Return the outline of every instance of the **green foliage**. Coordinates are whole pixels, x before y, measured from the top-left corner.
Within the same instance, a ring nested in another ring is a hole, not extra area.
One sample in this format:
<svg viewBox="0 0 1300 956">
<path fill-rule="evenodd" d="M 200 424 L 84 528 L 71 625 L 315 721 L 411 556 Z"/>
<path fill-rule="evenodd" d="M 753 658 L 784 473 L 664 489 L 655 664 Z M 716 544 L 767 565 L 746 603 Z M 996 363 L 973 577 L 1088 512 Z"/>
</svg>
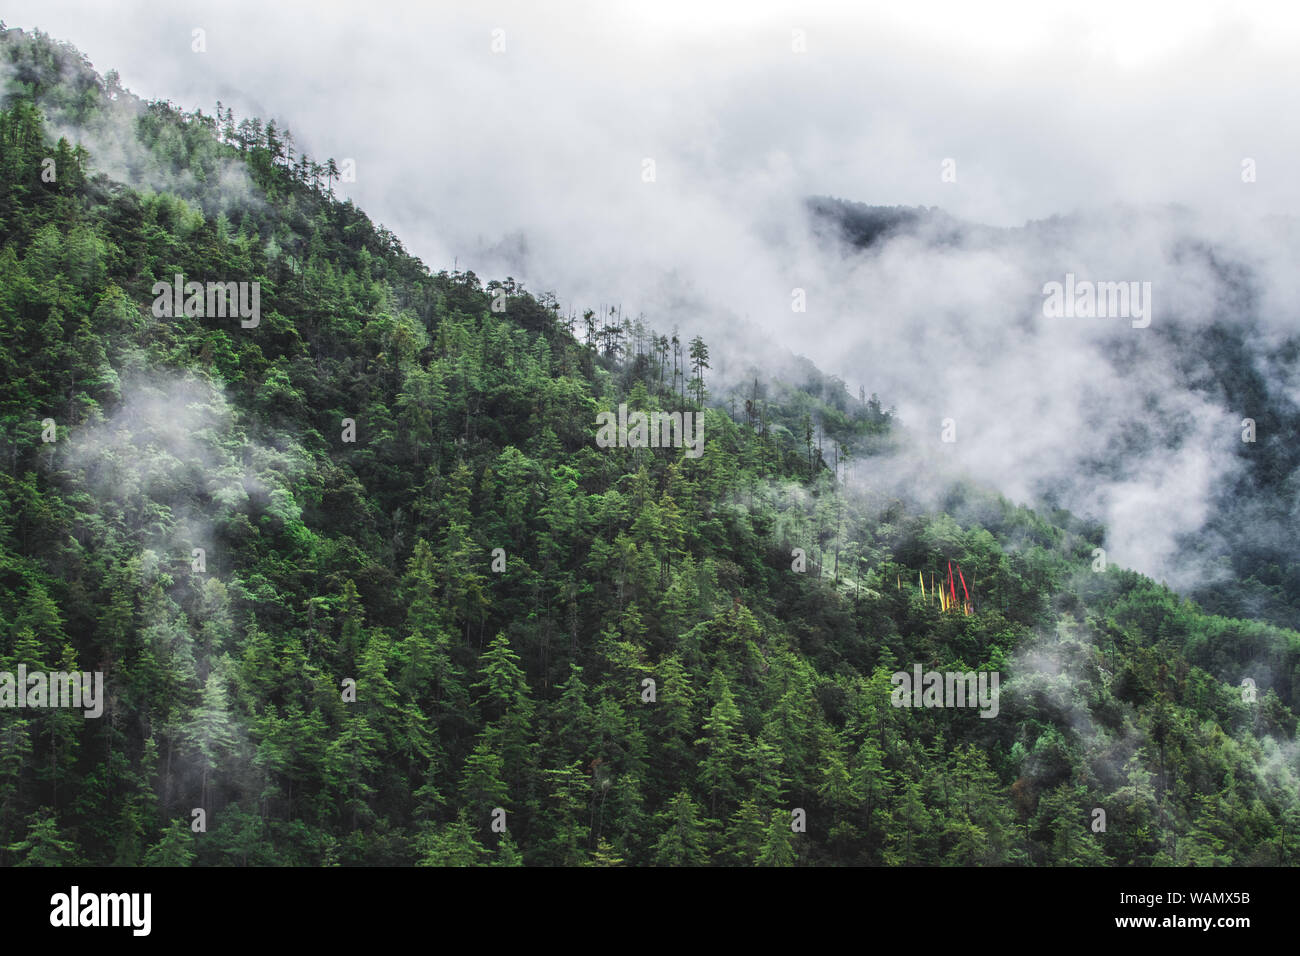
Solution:
<svg viewBox="0 0 1300 956">
<path fill-rule="evenodd" d="M 0 862 L 12 865 L 1023 865 L 1295 863 L 1300 801 L 1294 752 L 1300 635 L 1273 624 L 1214 616 L 1131 572 L 1088 570 L 1096 532 L 1066 515 L 1036 513 L 974 488 L 953 488 L 945 511 L 927 515 L 846 483 L 845 464 L 889 451 L 893 413 L 803 363 L 784 381 L 757 370 L 740 387 L 709 379 L 709 346 L 619 314 L 568 316 L 508 278 L 485 286 L 472 272 L 431 273 L 353 205 L 333 198 L 338 166 L 296 157 L 281 125 L 141 103 L 48 38 L 5 31 L 0 46 L 11 73 L 0 130 L 0 667 L 105 671 L 111 710 L 99 721 L 61 710 L 0 711 Z M 1001 671 L 1001 713 L 891 707 L 889 674 L 916 662 L 928 669 Z M 175 274 L 261 283 L 262 323 L 151 316 L 152 284 Z M 619 406 L 704 415 L 705 454 L 688 460 L 678 448 L 597 448 L 594 414 Z M 132 144 L 151 189 L 114 182 L 85 150 L 49 140 L 47 117 Z M 958 560 L 973 589 L 973 615 L 942 614 L 915 584 Z M 210 830 L 194 835 L 182 821 L 205 809 Z M 1258 703 L 1242 702 L 1242 678 L 1258 682 Z M 807 811 L 807 833 L 791 832 L 791 809 Z M 56 156 L 58 181 L 40 180 L 45 156 Z M 1108 830 L 1091 832 L 1093 808 L 1107 811 Z M 341 441 L 342 418 L 356 421 L 357 442 Z M 56 420 L 58 441 L 41 441 L 44 418 Z M 806 573 L 791 570 L 793 548 L 806 551 Z M 495 809 L 506 810 L 506 833 L 490 829 Z"/>
</svg>

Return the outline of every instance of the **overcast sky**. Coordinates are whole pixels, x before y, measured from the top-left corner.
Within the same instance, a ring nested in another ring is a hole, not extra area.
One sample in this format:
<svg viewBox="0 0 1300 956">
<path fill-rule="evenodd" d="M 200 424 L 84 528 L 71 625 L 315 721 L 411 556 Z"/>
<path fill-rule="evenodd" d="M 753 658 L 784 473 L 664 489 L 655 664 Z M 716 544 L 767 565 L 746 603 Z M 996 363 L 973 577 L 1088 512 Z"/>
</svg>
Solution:
<svg viewBox="0 0 1300 956">
<path fill-rule="evenodd" d="M 342 188 L 434 269 L 458 266 L 555 292 L 566 309 L 618 303 L 660 327 L 711 334 L 731 315 L 750 321 L 753 332 L 710 342 L 721 361 L 763 360 L 774 343 L 793 349 L 899 407 L 907 424 L 937 442 L 941 417 L 957 418 L 956 463 L 1022 501 L 1118 447 L 1140 411 L 1160 438 L 1185 437 L 1177 451 L 1126 458 L 1112 482 L 1067 486 L 1065 503 L 1108 521 L 1120 563 L 1171 576 L 1174 538 L 1199 526 L 1213 490 L 1233 467 L 1229 446 L 1244 411 L 1186 394 L 1151 334 L 1123 323 L 1052 325 L 1033 313 L 1043 283 L 1071 272 L 1102 280 L 1153 280 L 1157 323 L 1221 318 L 1224 295 L 1205 265 L 1170 252 L 1188 234 L 1251 262 L 1269 311 L 1264 337 L 1296 328 L 1295 235 L 1259 232 L 1261 216 L 1300 210 L 1299 5 L 1200 2 L 976 3 L 563 2 L 479 3 L 82 2 L 10 0 L 3 13 L 8 26 L 36 27 L 76 45 L 102 74 L 115 67 L 130 90 L 210 112 L 218 99 L 245 115 L 282 120 L 313 157 L 355 158 L 358 180 Z M 799 202 L 815 193 L 882 205 L 936 205 L 963 219 L 1005 227 L 1072 212 L 1082 215 L 1064 234 L 1031 233 L 1002 248 L 943 248 L 900 240 L 868 258 L 842 259 L 808 238 Z M 1187 205 L 1189 219 L 1131 222 L 1115 205 Z M 1113 365 L 1114 343 L 1137 343 L 1136 370 Z M 808 312 L 791 313 L 791 289 L 805 289 Z M 922 481 L 925 458 L 896 480 Z M 192 52 L 193 30 L 205 30 L 206 53 Z M 1256 182 L 1242 182 L 1244 159 L 1254 160 Z M 954 160 L 955 182 L 942 181 L 943 160 Z M 654 182 L 644 182 L 645 159 L 654 160 Z"/>
<path fill-rule="evenodd" d="M 436 268 L 522 231 L 544 285 L 568 279 L 562 260 L 548 283 L 541 263 L 580 256 L 586 266 L 611 255 L 626 266 L 625 249 L 609 233 L 646 243 L 645 258 L 664 265 L 698 232 L 697 220 L 736 216 L 771 195 L 831 194 L 869 203 L 939 205 L 959 216 L 1004 226 L 1112 201 L 1174 201 L 1298 209 L 1300 144 L 1295 120 L 1300 18 L 1296 5 L 1187 2 L 985 3 L 633 2 L 416 3 L 225 0 L 209 3 L 10 0 L 3 11 L 8 25 L 40 28 L 79 47 L 102 73 L 115 67 L 133 92 L 210 110 L 218 98 L 245 114 L 280 117 L 313 153 L 357 158 L 358 179 L 349 192 Z M 1243 190 L 1240 161 L 1255 158 L 1259 181 Z M 940 182 L 940 163 L 956 160 L 957 182 Z M 654 189 L 641 181 L 645 157 L 657 163 Z M 191 52 L 193 29 L 205 29 L 207 53 Z M 795 30 L 803 30 L 806 53 L 792 50 Z M 504 31 L 504 52 L 492 52 L 495 29 Z"/>
</svg>

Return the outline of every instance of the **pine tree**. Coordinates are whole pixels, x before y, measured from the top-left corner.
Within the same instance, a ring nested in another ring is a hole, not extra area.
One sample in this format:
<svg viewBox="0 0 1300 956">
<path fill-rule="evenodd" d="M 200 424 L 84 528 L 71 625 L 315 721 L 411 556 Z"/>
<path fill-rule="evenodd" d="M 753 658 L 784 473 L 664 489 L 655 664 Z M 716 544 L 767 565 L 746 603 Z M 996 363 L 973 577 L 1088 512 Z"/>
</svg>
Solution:
<svg viewBox="0 0 1300 956">
<path fill-rule="evenodd" d="M 145 865 L 152 867 L 186 867 L 192 865 L 197 856 L 193 846 L 193 839 L 190 829 L 183 821 L 175 820 L 165 829 L 159 842 L 148 849 L 145 856 Z"/>
<path fill-rule="evenodd" d="M 691 360 L 693 375 L 691 386 L 695 391 L 697 407 L 703 408 L 705 395 L 704 370 L 710 368 L 708 348 L 701 337 L 697 335 L 691 340 L 689 348 L 689 356 Z"/>
<path fill-rule="evenodd" d="M 15 866 L 22 867 L 40 866 L 45 867 L 78 865 L 77 852 L 73 842 L 61 837 L 56 817 L 50 807 L 42 807 L 29 817 L 26 837 L 5 848 L 9 852 L 15 854 Z"/>
<path fill-rule="evenodd" d="M 698 866 L 707 862 L 707 855 L 704 839 L 705 824 L 700 820 L 697 806 L 686 791 L 679 791 L 655 819 L 661 834 L 654 848 L 654 864 L 662 866 Z"/>
</svg>

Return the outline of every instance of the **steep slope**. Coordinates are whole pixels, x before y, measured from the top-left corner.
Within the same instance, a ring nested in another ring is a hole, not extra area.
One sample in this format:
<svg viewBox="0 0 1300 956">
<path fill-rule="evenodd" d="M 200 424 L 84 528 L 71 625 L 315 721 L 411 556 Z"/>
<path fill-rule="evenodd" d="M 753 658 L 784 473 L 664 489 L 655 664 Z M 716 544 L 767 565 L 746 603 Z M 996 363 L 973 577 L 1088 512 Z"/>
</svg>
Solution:
<svg viewBox="0 0 1300 956">
<path fill-rule="evenodd" d="M 959 486 L 933 515 L 841 480 L 842 462 L 881 454 L 892 440 L 890 412 L 810 369 L 797 383 L 756 377 L 742 392 L 711 395 L 706 342 L 600 316 L 569 316 L 513 284 L 429 271 L 355 207 L 332 197 L 332 180 L 273 125 L 140 103 L 46 37 L 2 33 L 8 87 L 0 117 L 0 375 L 0 670 L 102 670 L 109 691 L 102 718 L 60 710 L 0 710 L 0 857 L 5 863 L 402 864 L 1227 864 L 1296 862 L 1292 833 L 1300 810 L 1294 742 L 1300 635 L 1268 624 L 1216 618 L 1132 572 L 1091 570 L 1099 530 L 1060 512 L 1042 516 L 980 489 Z M 703 451 L 598 446 L 596 416 L 620 406 L 703 415 Z M 1002 677 L 997 710 L 893 707 L 891 673 L 992 670 Z M 258 282 L 258 320 L 157 314 L 155 282 Z M 915 585 L 953 562 L 963 568 L 973 613 L 943 611 Z M 97 171 L 95 146 L 116 145 L 123 183 Z M 1255 702 L 1235 686 L 1247 676 L 1259 686 Z M 56 129 L 91 145 L 57 143 Z"/>
</svg>

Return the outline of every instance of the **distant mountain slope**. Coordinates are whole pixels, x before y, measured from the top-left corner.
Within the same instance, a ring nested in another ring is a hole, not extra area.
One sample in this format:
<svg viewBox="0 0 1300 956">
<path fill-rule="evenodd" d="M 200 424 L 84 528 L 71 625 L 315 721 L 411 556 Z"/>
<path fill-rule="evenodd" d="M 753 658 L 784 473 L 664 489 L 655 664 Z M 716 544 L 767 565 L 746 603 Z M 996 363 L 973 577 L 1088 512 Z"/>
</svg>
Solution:
<svg viewBox="0 0 1300 956">
<path fill-rule="evenodd" d="M 1067 215 L 1006 230 L 962 222 L 937 209 L 880 207 L 820 198 L 809 201 L 815 232 L 859 256 L 883 254 L 891 242 L 905 238 L 923 248 L 948 247 L 972 256 L 989 250 L 1023 262 L 1033 250 L 1069 249 L 1067 259 L 1086 269 L 1091 258 L 1079 250 L 1079 234 L 1095 233 L 1092 243 L 1115 241 L 1130 233 L 1150 233 L 1152 243 L 1165 242 L 1167 257 L 1184 270 L 1181 290 L 1160 286 L 1160 318 L 1146 330 L 1155 341 L 1139 343 L 1130 335 L 1098 343 L 1097 388 L 1115 377 L 1147 389 L 1145 400 L 1099 407 L 1091 412 L 1096 433 L 1111 438 L 1104 457 L 1085 454 L 1082 440 L 1069 448 L 1057 474 L 1046 476 L 1037 491 L 1046 500 L 1068 502 L 1084 488 L 1126 481 L 1136 464 L 1158 450 L 1172 466 L 1179 450 L 1189 451 L 1190 424 L 1179 419 L 1185 412 L 1161 390 L 1176 388 L 1204 407 L 1229 409 L 1236 413 L 1221 445 L 1227 464 L 1206 497 L 1207 519 L 1182 534 L 1173 563 L 1205 571 L 1186 591 L 1203 606 L 1223 615 L 1257 618 L 1294 629 L 1300 622 L 1300 431 L 1300 334 L 1265 309 L 1258 264 L 1243 260 L 1198 232 L 1198 223 L 1188 210 L 1115 208 L 1089 217 Z M 1257 244 L 1279 243 L 1275 255 L 1300 247 L 1300 222 L 1272 216 Z M 1246 417 L 1253 421 L 1253 442 L 1234 441 Z M 1014 331 L 1026 318 L 1009 312 L 998 323 Z M 1168 302 L 1194 301 L 1200 314 L 1193 318 Z M 964 330 L 977 342 L 988 330 L 973 321 Z M 933 342 L 920 328 L 912 331 L 916 342 Z M 1059 349 L 1077 348 L 1079 343 L 1062 338 Z M 1008 368 L 995 366 L 983 374 L 1007 374 Z M 1187 504 L 1193 512 L 1203 504 L 1198 497 Z M 935 362 L 953 362 L 947 353 Z"/>
</svg>

